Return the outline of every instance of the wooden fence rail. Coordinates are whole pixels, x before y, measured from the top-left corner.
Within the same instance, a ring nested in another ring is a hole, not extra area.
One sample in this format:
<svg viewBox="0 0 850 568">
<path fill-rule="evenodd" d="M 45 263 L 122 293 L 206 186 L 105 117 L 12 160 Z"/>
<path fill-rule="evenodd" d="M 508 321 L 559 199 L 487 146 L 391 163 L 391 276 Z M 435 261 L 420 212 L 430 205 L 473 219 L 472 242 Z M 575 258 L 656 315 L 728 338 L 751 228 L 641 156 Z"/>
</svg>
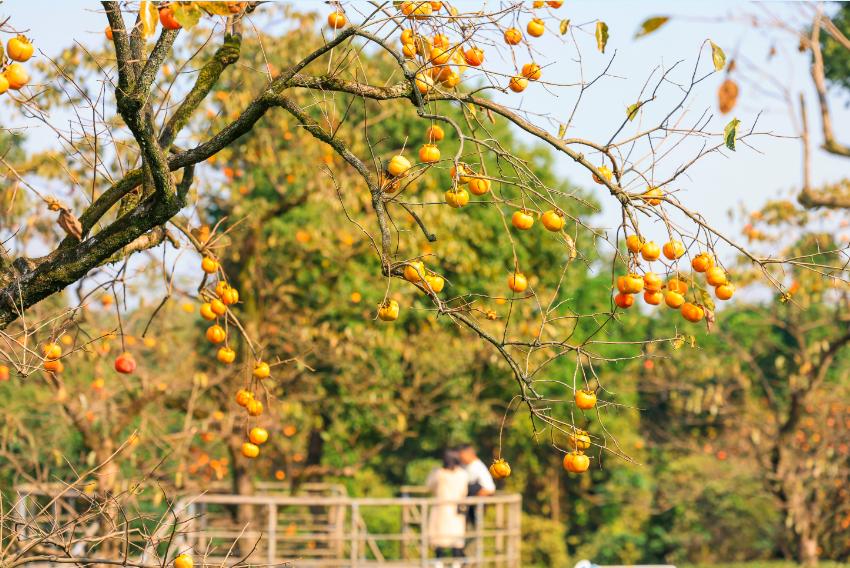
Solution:
<svg viewBox="0 0 850 568">
<path fill-rule="evenodd" d="M 199 564 L 226 566 L 242 560 L 254 565 L 282 565 L 324 568 L 409 567 L 433 567 L 439 564 L 433 556 L 428 520 L 434 507 L 449 503 L 426 496 L 422 488 L 404 487 L 400 498 L 352 498 L 345 496 L 344 489 L 317 485 L 315 494 L 285 495 L 276 487 L 256 487 L 265 494 L 247 496 L 212 493 L 184 497 L 174 504 L 174 524 L 161 525 L 156 536 L 149 540 L 133 534 L 134 548 L 142 562 L 153 560 L 155 547 L 165 541 L 173 528 L 178 529 L 168 557 L 191 551 Z M 467 506 L 475 510 L 475 523 L 467 527 L 465 557 L 459 560 L 463 566 L 514 568 L 520 567 L 521 524 L 521 495 L 499 494 L 494 496 L 468 498 L 450 504 Z M 17 513 L 22 523 L 39 532 L 63 525 L 83 534 L 99 528 L 82 526 L 72 521 L 88 504 L 88 496 L 75 490 L 21 485 L 16 488 L 18 494 Z"/>
<path fill-rule="evenodd" d="M 273 565 L 288 563 L 294 566 L 330 568 L 341 568 L 438 566 L 430 542 L 428 518 L 434 507 L 447 504 L 468 506 L 475 510 L 475 524 L 467 529 L 466 557 L 458 560 L 462 565 L 513 568 L 520 567 L 521 524 L 521 496 L 513 494 L 471 498 L 449 502 L 426 497 L 373 498 L 215 495 L 208 494 L 181 500 L 177 505 L 178 517 L 188 520 L 178 546 L 187 549 L 211 563 L 226 564 L 248 556 L 249 561 Z"/>
</svg>

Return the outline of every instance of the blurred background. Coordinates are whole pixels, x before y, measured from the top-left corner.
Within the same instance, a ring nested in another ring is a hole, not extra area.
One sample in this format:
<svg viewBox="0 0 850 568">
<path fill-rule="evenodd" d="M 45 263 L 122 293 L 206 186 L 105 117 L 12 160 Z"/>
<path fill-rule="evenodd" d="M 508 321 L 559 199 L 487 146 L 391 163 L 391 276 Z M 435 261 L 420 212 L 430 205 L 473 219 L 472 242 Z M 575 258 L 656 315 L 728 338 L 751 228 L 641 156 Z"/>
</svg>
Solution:
<svg viewBox="0 0 850 568">
<path fill-rule="evenodd" d="M 300 130 L 291 118 L 278 113 L 213 159 L 201 176 L 206 192 L 187 217 L 204 229 L 230 223 L 219 252 L 226 272 L 243 297 L 243 323 L 267 351 L 287 360 L 275 367 L 265 425 L 272 435 L 268 448 L 249 470 L 238 455 L 245 433 L 231 396 L 244 379 L 220 369 L 192 299 L 179 291 L 197 286 L 197 271 L 176 262 L 189 253 L 147 254 L 125 267 L 120 286 L 98 287 L 116 274 L 95 275 L 80 287 L 93 299 L 82 316 L 91 334 L 64 334 L 67 347 L 87 346 L 59 383 L 44 376 L 0 381 L 0 487 L 5 492 L 21 483 L 59 483 L 122 449 L 111 475 L 115 488 L 129 485 L 144 471 L 148 498 L 221 489 L 252 494 L 261 481 L 296 487 L 319 483 L 342 487 L 347 495 L 362 497 L 396 497 L 404 486 L 421 486 L 446 446 L 471 443 L 485 462 L 501 455 L 514 469 L 498 491 L 522 496 L 522 566 L 567 566 L 585 557 L 598 564 L 671 563 L 679 565 L 756 566 L 850 562 L 850 363 L 847 286 L 808 267 L 778 267 L 771 273 L 782 288 L 769 287 L 732 246 L 718 249 L 741 293 L 722 309 L 715 328 L 687 327 L 663 313 L 632 309 L 600 336 L 598 380 L 613 403 L 602 408 L 605 432 L 589 415 L 575 419 L 606 444 L 587 476 L 567 476 L 548 439 L 513 400 L 517 387 L 489 346 L 440 321 L 412 291 L 394 290 L 392 296 L 410 307 L 393 327 L 374 325 L 375 309 L 386 293 L 370 243 L 343 215 L 364 216 L 369 201 L 339 157 Z M 570 135 L 605 141 L 617 129 L 648 79 L 676 65 L 660 94 L 661 109 L 682 96 L 698 57 L 710 57 L 706 38 L 725 48 L 729 70 L 699 84 L 687 104 L 686 122 L 708 115 L 706 130 L 719 133 L 733 116 L 760 135 L 697 164 L 675 183 L 683 201 L 731 237 L 764 254 L 788 257 L 837 250 L 848 243 L 847 149 L 824 146 L 818 93 L 805 40 L 820 9 L 839 31 L 818 36 L 825 61 L 825 99 L 839 143 L 850 143 L 850 48 L 839 38 L 850 35 L 850 7 L 833 3 L 651 2 L 568 2 L 561 9 L 575 27 L 574 40 L 587 45 L 579 62 L 556 32 L 535 43 L 550 81 L 569 83 L 582 71 L 586 79 L 611 65 L 582 105 Z M 500 247 L 501 215 L 473 209 L 470 224 L 448 213 L 433 216 L 430 228 L 443 237 L 418 249 L 440 257 L 449 283 L 484 296 L 481 308 L 502 319 L 509 307 L 496 298 L 508 264 Z M 215 128 L 224 125 L 252 97 L 251 78 L 264 64 L 283 69 L 291 51 L 321 44 L 327 5 L 303 1 L 257 19 L 250 33 L 264 39 L 264 52 L 252 46 L 215 92 L 206 115 Z M 103 14 L 91 3 L 12 2 L 1 9 L 34 38 L 40 63 L 84 78 L 105 48 Z M 618 226 L 620 209 L 579 167 L 500 122 L 492 130 L 550 185 L 580 192 L 587 205 L 568 212 L 601 231 Z M 60 173 L 76 166 L 55 149 L 55 132 L 29 123 L 3 142 L 3 153 L 61 190 Z M 591 247 L 581 263 L 572 264 L 562 292 L 585 312 L 604 311 L 610 303 L 612 250 Z M 386 146 L 418 145 L 423 125 L 400 104 L 370 102 L 371 116 Z M 566 121 L 575 101 L 543 84 L 523 92 L 523 106 L 555 126 Z M 541 240 L 522 244 L 518 253 L 532 275 L 563 262 L 563 243 Z M 131 349 L 142 363 L 137 384 L 110 373 L 113 356 Z M 178 265 L 168 302 L 158 308 L 165 284 L 146 270 L 151 264 Z M 437 201 L 451 180 L 445 170 L 419 182 L 425 200 Z M 69 114 L 75 93 L 47 89 L 53 121 Z M 533 334 L 535 306 L 519 306 L 510 334 Z M 611 36 L 604 54 L 594 50 L 593 21 L 606 21 Z M 3 237 L 26 224 L 26 206 L 2 218 Z M 572 378 L 575 363 L 566 357 L 546 368 L 552 378 Z M 671 19 L 646 37 L 635 37 L 643 22 L 660 15 Z M 400 219 L 402 244 L 419 240 L 412 219 Z M 806 188 L 837 201 L 826 205 L 801 198 Z M 376 513 L 368 523 L 394 530 L 394 518 Z M 677 338 L 669 344 L 626 345 L 656 337 Z M 825 252 L 812 263 L 829 264 L 841 255 Z M 345 3 L 352 18 L 368 7 Z M 356 126 L 341 124 L 341 132 L 356 139 Z M 806 161 L 801 135 L 809 135 L 811 152 Z M 333 168 L 340 191 L 321 172 Z M 116 333 L 116 306 L 122 306 L 121 334 Z M 204 41 L 197 35 L 184 48 L 188 53 Z M 380 69 L 386 59 L 372 53 L 370 63 Z M 23 126 L 7 114 L 8 128 Z"/>
</svg>

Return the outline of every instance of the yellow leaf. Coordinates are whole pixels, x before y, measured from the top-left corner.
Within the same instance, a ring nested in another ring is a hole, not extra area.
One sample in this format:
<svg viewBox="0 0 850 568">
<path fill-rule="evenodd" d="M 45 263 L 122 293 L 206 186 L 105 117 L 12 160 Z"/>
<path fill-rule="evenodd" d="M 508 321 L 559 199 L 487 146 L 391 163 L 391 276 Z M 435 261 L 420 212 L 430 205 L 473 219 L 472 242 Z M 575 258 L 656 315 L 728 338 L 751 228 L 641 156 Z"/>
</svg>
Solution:
<svg viewBox="0 0 850 568">
<path fill-rule="evenodd" d="M 716 44 L 713 41 L 709 40 L 711 46 L 712 52 L 712 58 L 715 70 L 718 71 L 722 70 L 725 66 L 726 58 L 725 54 L 721 48 Z"/>
<path fill-rule="evenodd" d="M 655 17 L 651 17 L 643 21 L 638 31 L 635 35 L 635 39 L 648 35 L 657 30 L 670 20 L 668 16 L 657 16 Z"/>
<path fill-rule="evenodd" d="M 201 10 L 196 3 L 173 3 L 171 6 L 175 20 L 185 29 L 190 29 L 199 23 L 199 21 L 202 14 Z"/>
<path fill-rule="evenodd" d="M 567 127 L 565 124 L 560 124 L 558 134 L 558 138 L 563 139 L 566 133 Z"/>
<path fill-rule="evenodd" d="M 607 23 L 600 21 L 596 23 L 596 34 L 597 46 L 600 52 L 604 54 L 605 50 L 609 36 Z"/>
<path fill-rule="evenodd" d="M 640 107 L 640 103 L 635 103 L 627 107 L 627 116 L 629 121 L 633 121 L 636 116 L 638 111 Z"/>
<path fill-rule="evenodd" d="M 559 28 L 561 35 L 565 35 L 568 32 L 570 24 L 570 19 L 565 19 L 560 22 L 560 24 Z"/>
<path fill-rule="evenodd" d="M 196 3 L 200 8 L 209 14 L 213 15 L 228 16 L 232 15 L 227 2 L 200 1 Z"/>
<path fill-rule="evenodd" d="M 139 13 L 140 19 L 142 26 L 142 32 L 145 38 L 155 34 L 159 20 L 158 11 L 155 5 L 150 0 L 144 0 L 140 2 Z"/>
</svg>

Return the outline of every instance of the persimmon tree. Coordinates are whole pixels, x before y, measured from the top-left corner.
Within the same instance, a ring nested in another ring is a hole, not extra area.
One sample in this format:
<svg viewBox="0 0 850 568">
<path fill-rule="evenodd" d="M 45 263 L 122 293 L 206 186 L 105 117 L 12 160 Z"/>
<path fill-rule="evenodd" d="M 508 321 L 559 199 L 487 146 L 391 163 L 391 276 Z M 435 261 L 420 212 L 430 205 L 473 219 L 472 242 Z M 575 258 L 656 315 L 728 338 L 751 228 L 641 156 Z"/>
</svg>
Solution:
<svg viewBox="0 0 850 568">
<path fill-rule="evenodd" d="M 798 268 L 786 274 L 777 270 L 775 277 L 784 279 L 788 293 L 771 296 L 770 301 L 730 310 L 724 330 L 715 337 L 701 342 L 702 350 L 683 349 L 679 357 L 665 359 L 659 351 L 652 352 L 642 378 L 645 403 L 659 410 L 650 410 L 651 436 L 656 439 L 677 439 L 687 446 L 703 444 L 717 461 L 747 460 L 757 469 L 767 491 L 775 498 L 783 516 L 789 554 L 805 565 L 815 565 L 822 554 L 832 559 L 847 556 L 846 528 L 850 525 L 850 495 L 847 491 L 850 449 L 846 441 L 850 420 L 846 404 L 849 334 L 846 327 L 847 287 L 843 282 L 824 278 L 812 270 Z M 782 253 L 810 257 L 812 266 L 829 266 L 839 260 L 836 250 L 834 233 L 841 229 L 828 212 L 812 212 L 789 201 L 776 200 L 750 215 L 747 231 L 756 246 L 769 247 L 791 240 Z M 759 281 L 755 274 L 741 275 L 744 281 L 757 288 Z M 731 349 L 732 361 L 718 354 Z"/>
<path fill-rule="evenodd" d="M 63 152 L 77 157 L 71 165 L 44 153 L 23 166 L 4 165 L 33 207 L 55 211 L 64 234 L 43 223 L 13 238 L 51 244 L 50 253 L 34 257 L 23 247 L 3 252 L 0 282 L 0 323 L 7 346 L 3 355 L 19 373 L 60 372 L 68 357 L 50 346 L 76 323 L 81 304 L 37 316 L 40 302 L 74 285 L 94 290 L 124 282 L 137 257 L 158 247 L 187 245 L 201 255 L 201 283 L 192 294 L 210 325 L 205 334 L 223 365 L 237 364 L 245 382 L 238 401 L 253 419 L 263 414 L 264 383 L 287 358 L 243 326 L 239 313 L 251 302 L 234 287 L 220 261 L 227 241 L 222 225 L 200 228 L 191 207 L 210 191 L 201 172 L 273 113 L 285 113 L 297 130 L 328 146 L 327 184 L 338 185 L 335 168 L 355 173 L 368 217 L 352 217 L 341 189 L 336 221 L 362 233 L 375 257 L 374 286 L 383 291 L 375 315 L 384 322 L 396 321 L 408 307 L 391 296 L 402 285 L 428 301 L 427 310 L 489 344 L 501 358 L 516 383 L 516 406 L 530 413 L 536 435 L 545 435 L 566 454 L 563 467 L 578 474 L 591 467 L 585 449 L 628 457 L 601 422 L 591 436 L 578 428 L 577 418 L 619 404 L 600 381 L 597 368 L 607 362 L 608 329 L 641 292 L 648 305 L 667 304 L 688 321 L 714 323 L 712 286 L 717 299 L 728 300 L 735 290 L 714 249 L 728 246 L 744 255 L 774 287 L 783 285 L 768 268 L 782 263 L 813 268 L 805 259 L 756 255 L 686 205 L 684 175 L 693 164 L 758 140 L 755 121 L 744 129 L 738 119 L 718 124 L 708 109 L 695 119 L 688 112 L 691 95 L 726 66 L 723 50 L 708 39 L 694 45 L 691 64 L 646 70 L 648 78 L 628 108 L 615 110 L 623 118 L 604 141 L 581 136 L 581 103 L 606 81 L 616 57 L 591 72 L 581 54 L 590 48 L 605 52 L 609 30 L 604 21 L 572 26 L 559 2 L 504 5 L 491 10 L 464 12 L 441 1 L 339 7 L 327 17 L 326 41 L 275 66 L 266 60 L 235 87 L 253 95 L 234 106 L 224 89 L 246 41 L 256 41 L 261 54 L 264 36 L 252 33 L 272 7 L 252 2 L 187 2 L 123 4 L 103 2 L 109 55 L 83 50 L 43 63 L 44 75 L 58 87 L 12 98 L 22 115 L 53 129 Z M 498 285 L 464 289 L 447 278 L 447 269 L 428 247 L 452 234 L 434 230 L 435 211 L 452 213 L 459 224 L 475 224 L 472 210 L 498 215 L 504 231 L 495 238 L 504 250 Z M 577 193 L 538 176 L 525 159 L 493 134 L 504 124 L 522 130 L 580 169 L 623 214 L 616 232 L 592 227 L 573 213 L 586 205 Z M 619 289 L 607 307 L 591 310 L 563 293 L 577 263 L 591 262 L 600 251 L 611 258 L 611 285 Z M 576 61 L 567 82 L 547 76 L 545 61 L 535 62 L 534 42 L 541 34 L 557 34 Z M 520 91 L 548 88 L 570 101 L 562 116 L 542 117 L 523 106 Z M 418 118 L 419 131 L 383 139 L 374 135 L 384 107 Z M 562 246 L 562 258 L 535 274 L 523 245 L 550 238 Z M 165 298 L 191 293 L 177 282 L 180 263 L 164 262 Z M 77 117 L 71 133 L 51 124 L 49 108 L 71 107 Z M 73 187 L 63 202 L 41 188 L 42 180 L 63 180 Z M 445 184 L 438 199 L 426 198 L 416 186 L 435 175 Z M 84 59 L 99 72 L 81 76 L 73 70 Z M 266 152 L 298 152 L 272 139 Z M 246 439 L 242 454 L 256 458 L 258 445 Z M 505 303 L 504 315 L 483 306 L 489 301 Z M 555 371 L 563 361 L 571 362 L 572 378 Z M 650 224 L 661 226 L 659 244 L 650 239 Z M 387 64 L 365 66 L 367 51 Z M 417 231 L 416 237 L 398 221 L 410 217 Z M 230 167 L 228 191 L 236 189 L 236 169 Z M 840 276 L 843 264 L 823 268 Z M 641 343 L 677 339 L 678 334 Z M 241 337 L 241 354 L 231 347 Z"/>
</svg>

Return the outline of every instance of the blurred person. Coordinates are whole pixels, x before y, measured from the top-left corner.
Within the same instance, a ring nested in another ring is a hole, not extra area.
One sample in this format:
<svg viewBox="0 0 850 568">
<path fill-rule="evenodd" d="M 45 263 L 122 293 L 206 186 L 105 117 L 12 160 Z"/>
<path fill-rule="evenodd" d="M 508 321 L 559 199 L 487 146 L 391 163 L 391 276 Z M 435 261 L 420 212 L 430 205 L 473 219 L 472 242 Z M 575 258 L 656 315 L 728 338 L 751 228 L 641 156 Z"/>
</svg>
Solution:
<svg viewBox="0 0 850 568">
<path fill-rule="evenodd" d="M 469 478 L 468 496 L 487 496 L 495 494 L 496 488 L 495 483 L 490 473 L 488 468 L 484 463 L 477 455 L 475 448 L 470 444 L 464 444 L 458 448 L 459 457 Z"/>
<path fill-rule="evenodd" d="M 458 502 L 467 496 L 469 479 L 461 461 L 458 450 L 445 450 L 442 466 L 433 470 L 425 483 L 434 496 L 441 502 L 431 508 L 428 520 L 429 538 L 430 543 L 435 549 L 437 558 L 462 558 L 464 554 L 466 523 L 465 507 Z M 457 560 L 450 565 L 454 568 L 461 566 Z M 437 567 L 443 567 L 442 563 L 438 562 Z"/>
</svg>

